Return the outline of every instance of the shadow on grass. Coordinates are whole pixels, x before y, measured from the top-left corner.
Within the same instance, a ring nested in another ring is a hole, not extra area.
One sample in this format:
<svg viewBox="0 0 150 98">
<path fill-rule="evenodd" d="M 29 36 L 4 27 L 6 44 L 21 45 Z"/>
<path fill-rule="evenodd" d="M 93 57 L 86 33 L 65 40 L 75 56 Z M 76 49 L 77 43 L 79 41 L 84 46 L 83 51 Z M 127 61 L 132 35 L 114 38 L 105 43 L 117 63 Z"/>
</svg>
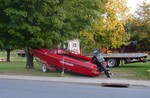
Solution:
<svg viewBox="0 0 150 98">
<path fill-rule="evenodd" d="M 150 68 L 149 62 L 145 63 L 136 63 L 132 64 L 134 63 L 129 64 L 125 64 L 121 65 L 118 67 L 116 68 Z"/>
<path fill-rule="evenodd" d="M 149 66 L 144 66 L 140 65 L 142 66 L 135 65 L 127 66 L 123 65 L 118 67 L 119 68 L 149 68 Z"/>
</svg>

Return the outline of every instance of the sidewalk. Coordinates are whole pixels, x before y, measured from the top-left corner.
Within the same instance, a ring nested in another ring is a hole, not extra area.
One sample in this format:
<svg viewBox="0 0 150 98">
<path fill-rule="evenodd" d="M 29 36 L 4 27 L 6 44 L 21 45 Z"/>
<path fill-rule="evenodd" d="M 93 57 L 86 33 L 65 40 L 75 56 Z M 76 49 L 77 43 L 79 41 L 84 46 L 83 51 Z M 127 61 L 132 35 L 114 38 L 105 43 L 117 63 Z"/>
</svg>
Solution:
<svg viewBox="0 0 150 98">
<path fill-rule="evenodd" d="M 0 75 L 0 79 L 11 79 L 15 80 L 13 79 L 22 80 L 26 80 L 41 81 L 53 82 L 68 83 L 77 83 L 84 84 L 97 85 L 101 85 L 103 83 L 120 83 L 118 84 L 122 83 L 129 84 L 129 86 L 145 86 L 150 87 L 150 81 L 146 80 L 131 80 L 125 79 L 109 78 L 103 78 L 87 77 L 51 77 L 35 76 L 30 76 L 14 75 Z"/>
</svg>

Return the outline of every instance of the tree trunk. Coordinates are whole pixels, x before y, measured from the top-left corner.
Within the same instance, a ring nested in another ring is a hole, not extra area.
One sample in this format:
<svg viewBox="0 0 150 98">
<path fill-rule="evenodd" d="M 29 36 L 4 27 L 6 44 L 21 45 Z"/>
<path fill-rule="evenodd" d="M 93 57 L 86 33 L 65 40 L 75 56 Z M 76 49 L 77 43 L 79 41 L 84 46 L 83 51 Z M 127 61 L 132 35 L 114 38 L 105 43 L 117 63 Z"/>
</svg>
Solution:
<svg viewBox="0 0 150 98">
<path fill-rule="evenodd" d="M 29 69 L 34 69 L 33 56 L 34 55 L 29 52 L 29 48 L 27 51 L 27 55 L 26 68 Z"/>
<path fill-rule="evenodd" d="M 7 57 L 6 62 L 10 62 L 10 50 L 8 50 L 10 49 L 6 50 L 7 54 Z"/>
</svg>

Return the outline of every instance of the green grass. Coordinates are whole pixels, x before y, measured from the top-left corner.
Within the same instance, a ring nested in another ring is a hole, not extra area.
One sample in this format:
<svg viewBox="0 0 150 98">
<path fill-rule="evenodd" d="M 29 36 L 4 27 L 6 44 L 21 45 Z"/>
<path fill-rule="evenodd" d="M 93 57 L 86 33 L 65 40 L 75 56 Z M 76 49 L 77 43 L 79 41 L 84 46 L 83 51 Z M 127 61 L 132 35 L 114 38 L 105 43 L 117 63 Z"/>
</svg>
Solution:
<svg viewBox="0 0 150 98">
<path fill-rule="evenodd" d="M 0 74 L 17 75 L 24 75 L 35 76 L 39 76 L 56 77 L 60 77 L 61 75 L 61 71 L 50 71 L 46 73 L 43 73 L 41 70 L 41 66 L 36 63 L 35 64 L 35 69 L 26 69 L 25 66 L 25 62 L 0 62 Z M 116 68 L 111 68 L 111 72 L 115 75 L 112 76 L 115 78 L 126 78 L 130 79 L 145 80 L 150 80 L 150 73 L 146 71 L 150 69 L 150 62 L 146 62 L 148 63 L 140 63 L 128 64 L 122 65 Z M 74 76 L 79 76 L 81 75 L 76 74 L 68 73 L 70 72 L 65 72 L 65 76 L 69 77 Z M 84 77 L 84 76 L 80 76 L 82 77 Z M 99 77 L 101 77 L 100 75 Z"/>
<path fill-rule="evenodd" d="M 142 63 L 143 62 L 139 63 L 135 63 L 120 65 L 120 66 L 116 68 L 112 68 L 111 71 L 114 73 L 116 73 L 114 74 L 120 78 L 126 78 L 133 79 L 137 79 L 144 80 L 142 79 L 146 80 L 150 80 L 150 74 L 149 76 L 150 73 L 146 71 L 150 69 L 150 62 Z"/>
<path fill-rule="evenodd" d="M 28 69 L 24 68 L 26 67 L 26 57 L 18 57 L 16 53 L 16 51 L 12 51 L 14 52 L 11 52 L 10 56 L 11 58 L 11 62 L 5 62 L 6 58 L 6 52 L 0 52 L 0 58 L 3 58 L 4 60 L 4 62 L 0 62 L 0 74 L 4 74 L 17 75 L 26 75 L 37 76 L 41 76 L 56 77 L 60 77 L 61 75 L 61 71 L 48 71 L 47 73 L 43 73 L 41 70 L 41 67 L 38 63 L 34 62 L 35 63 L 34 66 L 36 68 L 32 69 Z M 66 76 L 68 76 L 70 75 L 65 73 Z"/>
<path fill-rule="evenodd" d="M 11 55 L 11 62 L 0 62 L 0 74 L 4 74 L 19 75 L 23 75 L 40 76 L 56 77 L 60 77 L 61 75 L 61 71 L 50 71 L 47 73 L 43 73 L 41 70 L 41 66 L 37 65 L 39 64 L 35 62 L 35 69 L 26 69 L 25 66 L 26 61 L 26 57 L 18 57 L 16 54 L 16 52 L 12 52 Z M 111 71 L 114 75 L 111 77 L 118 78 L 122 78 L 135 79 L 146 80 L 150 80 L 150 72 L 148 72 L 146 71 L 150 69 L 150 60 L 149 62 L 143 63 L 135 63 L 120 65 L 120 66 L 115 68 L 111 68 Z M 80 75 L 67 72 L 65 72 L 65 76 L 80 76 Z M 2 52 L 0 52 L 0 59 L 1 57 L 6 58 L 6 54 Z M 147 58 L 150 59 L 150 56 Z M 99 77 L 101 77 L 100 75 Z"/>
<path fill-rule="evenodd" d="M 60 77 L 61 75 L 61 71 L 50 71 L 46 73 L 43 73 L 41 70 L 41 66 L 36 63 L 35 64 L 35 68 L 33 69 L 26 69 L 25 66 L 25 62 L 0 62 L 0 74 L 15 75 L 22 75 L 37 76 L 41 76 L 56 77 Z M 67 74 L 66 74 L 67 76 L 69 75 Z"/>
</svg>

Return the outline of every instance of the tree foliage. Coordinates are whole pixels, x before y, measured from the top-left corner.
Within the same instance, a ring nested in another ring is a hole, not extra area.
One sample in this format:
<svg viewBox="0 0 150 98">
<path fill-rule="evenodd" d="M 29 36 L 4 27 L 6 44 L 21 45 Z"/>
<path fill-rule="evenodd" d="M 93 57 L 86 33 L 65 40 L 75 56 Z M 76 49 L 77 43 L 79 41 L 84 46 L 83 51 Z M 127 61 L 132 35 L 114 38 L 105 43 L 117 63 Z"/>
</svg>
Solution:
<svg viewBox="0 0 150 98">
<path fill-rule="evenodd" d="M 8 27 L 7 27 L 9 23 L 9 19 L 8 18 L 5 14 L 4 9 L 5 11 L 5 6 L 2 5 L 4 5 L 4 1 L 3 4 L 1 0 L 0 3 L 1 1 L 0 6 L 0 10 L 1 8 L 0 13 L 1 13 L 0 18 L 0 40 L 1 38 L 0 43 L 0 49 L 2 50 L 6 50 L 7 54 L 7 58 L 6 61 L 9 62 L 10 62 L 10 53 L 12 50 L 17 48 L 16 43 L 19 41 L 13 39 L 17 39 L 16 38 L 13 33 L 9 33 L 9 34 L 7 33 L 11 31 L 8 30 Z"/>
<path fill-rule="evenodd" d="M 103 48 L 101 47 L 113 48 L 120 47 L 122 45 L 127 45 L 129 40 L 130 36 L 125 30 L 124 24 L 125 26 L 125 22 L 129 17 L 129 12 L 126 1 L 124 0 L 106 0 L 108 1 L 101 3 L 103 4 L 102 9 L 100 12 L 99 17 L 98 19 L 94 21 L 91 28 L 86 31 L 81 32 L 82 37 L 84 34 L 83 40 L 85 40 L 84 42 L 84 46 L 88 46 L 86 45 L 90 44 L 91 48 Z M 87 39 L 89 40 L 86 40 Z"/>
<path fill-rule="evenodd" d="M 54 0 L 56 1 L 50 0 L 44 0 L 46 1 L 40 0 L 31 0 L 33 1 L 27 0 L 1 0 L 1 4 L 3 8 L 2 13 L 3 11 L 3 17 L 6 17 L 7 22 L 6 23 L 4 28 L 4 24 L 2 24 L 3 26 L 2 28 L 6 30 L 7 33 L 11 34 L 15 37 L 16 37 L 18 41 L 21 46 L 35 47 L 44 46 L 49 46 L 51 47 L 56 45 L 64 39 L 68 39 L 76 37 L 78 37 L 78 31 L 87 27 L 93 20 L 97 13 L 96 12 L 96 7 L 97 9 L 96 3 L 98 2 L 91 0 L 75 0 L 77 1 L 71 0 Z"/>
<path fill-rule="evenodd" d="M 17 46 L 22 47 L 38 48 L 43 47 L 55 47 L 61 42 L 68 39 L 78 38 L 79 36 L 79 31 L 80 31 L 86 28 L 91 25 L 91 24 L 95 19 L 98 15 L 99 5 L 98 5 L 100 1 L 98 0 L 0 0 L 0 9 L 1 14 L 0 19 L 0 32 L 2 36 L 1 37 L 5 39 L 6 38 L 11 38 L 10 42 L 15 43 Z"/>
<path fill-rule="evenodd" d="M 80 41 L 81 49 L 83 53 L 87 53 L 92 52 L 90 51 L 98 47 L 98 45 L 95 40 L 96 35 L 94 34 L 97 33 L 102 33 L 102 29 L 104 28 L 99 28 L 100 25 L 103 26 L 102 24 L 102 20 L 100 20 L 104 18 L 102 16 L 104 13 L 104 7 L 107 1 L 108 0 L 101 0 L 98 4 L 97 2 L 97 6 L 99 6 L 98 12 L 98 16 L 94 21 L 93 19 L 92 25 L 88 28 L 80 31 Z"/>
<path fill-rule="evenodd" d="M 126 1 L 124 0 L 109 0 L 105 7 L 104 24 L 104 28 L 105 28 L 103 32 L 104 32 L 106 36 L 104 37 L 105 39 L 104 43 L 106 43 L 106 46 L 111 48 L 115 48 L 119 47 L 124 44 L 125 45 L 129 43 L 127 42 L 129 37 L 128 33 L 126 32 L 124 27 L 125 23 L 125 22 L 129 17 L 128 18 L 129 14 L 128 12 L 129 12 Z"/>
<path fill-rule="evenodd" d="M 138 5 L 137 9 L 133 15 L 133 16 L 132 20 L 128 21 L 127 26 L 126 26 L 129 33 L 130 31 L 131 36 L 131 40 L 133 41 L 137 41 L 138 42 L 137 49 L 142 50 L 149 50 L 149 48 L 150 48 L 148 44 L 150 44 L 150 3 L 149 3 L 145 1 L 141 2 L 143 3 L 138 4 Z"/>
</svg>

